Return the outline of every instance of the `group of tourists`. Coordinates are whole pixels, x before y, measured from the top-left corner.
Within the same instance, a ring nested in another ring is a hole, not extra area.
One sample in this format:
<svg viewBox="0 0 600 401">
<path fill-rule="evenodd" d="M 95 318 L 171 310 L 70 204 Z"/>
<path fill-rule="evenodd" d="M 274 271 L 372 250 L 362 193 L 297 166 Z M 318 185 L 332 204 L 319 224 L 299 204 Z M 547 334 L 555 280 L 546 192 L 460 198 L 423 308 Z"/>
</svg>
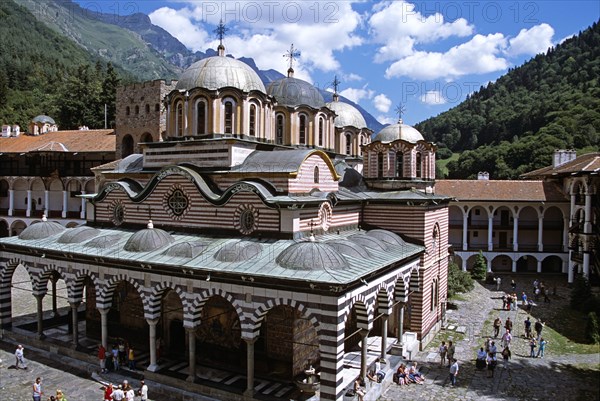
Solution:
<svg viewBox="0 0 600 401">
<path fill-rule="evenodd" d="M 37 377 L 34 382 L 32 386 L 32 395 L 33 401 L 41 401 L 41 397 L 45 394 L 42 388 L 42 381 L 41 377 Z M 57 388 L 56 395 L 51 395 L 46 399 L 49 401 L 67 401 L 67 399 L 61 390 Z"/>
<path fill-rule="evenodd" d="M 396 372 L 393 377 L 394 382 L 399 385 L 407 385 L 412 383 L 424 385 L 425 379 L 424 375 L 418 370 L 417 366 L 417 362 L 413 362 L 412 364 L 406 365 L 402 363 L 398 368 Z"/>
<path fill-rule="evenodd" d="M 144 380 L 141 380 L 139 389 L 137 391 L 129 384 L 127 380 L 124 380 L 123 383 L 116 386 L 110 383 L 102 389 L 104 394 L 103 401 L 134 401 L 137 394 L 142 401 L 148 401 L 148 386 L 146 385 Z"/>
<path fill-rule="evenodd" d="M 122 367 L 126 366 L 131 370 L 136 370 L 135 352 L 133 345 L 132 345 L 121 339 L 117 343 L 113 345 L 110 352 L 100 343 L 98 347 L 98 358 L 100 365 L 101 373 L 106 373 L 112 370 L 116 372 Z"/>
</svg>

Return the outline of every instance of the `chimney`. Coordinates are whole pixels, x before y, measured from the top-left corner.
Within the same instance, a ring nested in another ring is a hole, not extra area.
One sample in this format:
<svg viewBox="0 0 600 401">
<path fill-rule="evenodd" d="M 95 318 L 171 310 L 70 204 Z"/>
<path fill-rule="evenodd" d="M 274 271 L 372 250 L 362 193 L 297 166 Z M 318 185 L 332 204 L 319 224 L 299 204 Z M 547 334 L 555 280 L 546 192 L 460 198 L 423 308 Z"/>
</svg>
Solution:
<svg viewBox="0 0 600 401">
<path fill-rule="evenodd" d="M 576 151 L 572 149 L 570 150 L 561 149 L 557 149 L 554 153 L 553 158 L 553 163 L 552 167 L 555 168 L 559 167 L 573 160 L 577 157 L 576 152 Z"/>
<path fill-rule="evenodd" d="M 478 172 L 477 179 L 480 180 L 489 180 L 489 172 Z"/>
</svg>

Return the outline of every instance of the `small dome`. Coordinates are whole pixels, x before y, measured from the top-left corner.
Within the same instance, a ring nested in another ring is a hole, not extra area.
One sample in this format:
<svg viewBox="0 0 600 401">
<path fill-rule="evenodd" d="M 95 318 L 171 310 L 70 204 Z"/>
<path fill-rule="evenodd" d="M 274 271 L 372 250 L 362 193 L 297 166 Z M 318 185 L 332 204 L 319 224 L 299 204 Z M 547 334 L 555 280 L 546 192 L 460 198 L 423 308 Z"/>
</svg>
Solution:
<svg viewBox="0 0 600 401">
<path fill-rule="evenodd" d="M 398 235 L 390 231 L 381 229 L 375 229 L 367 232 L 367 235 L 375 238 L 387 244 L 391 245 L 395 245 L 402 246 L 406 245 L 405 241 Z"/>
<path fill-rule="evenodd" d="M 87 226 L 79 226 L 81 227 L 71 228 L 66 230 L 57 241 L 59 243 L 71 244 L 80 243 L 88 240 L 99 235 L 100 231 L 94 228 Z"/>
<path fill-rule="evenodd" d="M 420 132 L 411 126 L 399 122 L 399 123 L 390 125 L 384 128 L 374 137 L 372 142 L 379 141 L 385 143 L 389 143 L 398 140 L 403 140 L 412 143 L 416 143 L 420 141 L 424 140 L 424 138 Z"/>
<path fill-rule="evenodd" d="M 366 122 L 363 116 L 358 109 L 351 105 L 350 104 L 338 101 L 332 101 L 334 102 L 327 103 L 327 107 L 335 112 L 337 116 L 334 121 L 335 127 L 346 127 L 367 128 Z"/>
<path fill-rule="evenodd" d="M 230 242 L 221 247 L 214 255 L 215 259 L 222 262 L 238 262 L 248 260 L 260 254 L 263 249 L 259 243 L 247 241 L 239 241 L 237 242 Z"/>
<path fill-rule="evenodd" d="M 47 221 L 46 217 L 44 216 L 41 222 L 34 223 L 24 229 L 19 235 L 19 239 L 26 240 L 32 240 L 43 239 L 57 234 L 62 232 L 66 230 L 66 228 L 60 224 L 56 222 L 51 221 Z"/>
<path fill-rule="evenodd" d="M 306 270 L 343 269 L 349 266 L 348 261 L 332 246 L 326 243 L 322 243 L 310 241 L 306 241 L 296 243 L 288 247 L 277 256 L 276 261 L 282 267 L 295 270 Z"/>
<path fill-rule="evenodd" d="M 54 120 L 50 117 L 45 115 L 38 115 L 32 119 L 32 122 L 37 123 L 41 123 L 56 124 Z"/>
<path fill-rule="evenodd" d="M 292 77 L 287 77 L 271 82 L 267 89 L 267 93 L 275 98 L 278 105 L 296 107 L 294 106 L 306 105 L 318 109 L 325 106 L 325 102 L 323 97 L 319 91 L 311 84 L 305 81 Z"/>
<path fill-rule="evenodd" d="M 174 238 L 167 232 L 161 229 L 154 228 L 151 221 L 148 224 L 148 228 L 141 230 L 132 235 L 124 246 L 124 250 L 131 252 L 146 252 L 155 250 L 165 246 L 173 242 Z"/>
<path fill-rule="evenodd" d="M 220 56 L 216 56 L 203 59 L 193 64 L 182 73 L 176 86 L 177 90 L 187 90 L 198 87 L 214 90 L 226 87 L 234 87 L 247 92 L 257 90 L 266 93 L 265 88 L 263 83 L 259 76 L 250 66 L 243 62 L 230 57 Z"/>
<path fill-rule="evenodd" d="M 367 250 L 361 244 L 345 239 L 337 239 L 325 242 L 332 247 L 341 254 L 349 256 L 356 258 L 369 258 L 370 256 Z"/>
<path fill-rule="evenodd" d="M 202 242 L 197 241 L 195 242 L 185 242 L 176 244 L 167 249 L 164 253 L 164 255 L 168 256 L 186 258 L 192 259 L 201 254 L 205 251 L 208 246 L 207 244 Z"/>
<path fill-rule="evenodd" d="M 111 234 L 107 235 L 104 235 L 93 239 L 84 244 L 85 247 L 89 247 L 101 249 L 107 249 L 112 247 L 116 245 L 116 243 L 120 240 L 121 236 L 120 234 Z"/>
<path fill-rule="evenodd" d="M 374 249 L 382 251 L 386 251 L 389 247 L 385 243 L 371 236 L 364 234 L 355 234 L 348 237 L 348 241 L 349 240 L 369 249 Z"/>
</svg>

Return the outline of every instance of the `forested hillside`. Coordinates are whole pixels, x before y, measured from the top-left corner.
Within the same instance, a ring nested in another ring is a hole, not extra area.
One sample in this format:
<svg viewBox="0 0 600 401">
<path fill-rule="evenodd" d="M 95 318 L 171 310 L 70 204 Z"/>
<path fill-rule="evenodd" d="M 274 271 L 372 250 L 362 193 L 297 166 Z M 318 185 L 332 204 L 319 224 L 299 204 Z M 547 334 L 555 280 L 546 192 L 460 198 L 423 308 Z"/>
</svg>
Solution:
<svg viewBox="0 0 600 401">
<path fill-rule="evenodd" d="M 104 128 L 104 103 L 109 105 L 109 123 L 114 120 L 114 109 L 115 89 L 121 75 L 110 64 L 106 65 L 96 60 L 83 49 L 37 21 L 29 11 L 11 1 L 0 1 L 0 124 L 19 124 L 23 130 L 34 116 L 41 114 L 47 114 L 53 117 L 62 129 L 76 128 L 80 125 L 86 125 L 92 128 Z"/>
<path fill-rule="evenodd" d="M 558 148 L 573 148 L 586 151 L 599 150 L 600 134 L 600 24 L 596 23 L 591 27 L 543 54 L 538 55 L 520 67 L 512 69 L 495 82 L 483 87 L 458 106 L 438 116 L 419 123 L 417 127 L 427 139 L 436 142 L 440 148 L 439 156 L 448 157 L 454 152 L 462 152 L 459 159 L 448 163 L 449 178 L 474 178 L 478 171 L 488 171 L 492 179 L 516 178 L 522 173 L 550 164 L 553 151 Z"/>
</svg>

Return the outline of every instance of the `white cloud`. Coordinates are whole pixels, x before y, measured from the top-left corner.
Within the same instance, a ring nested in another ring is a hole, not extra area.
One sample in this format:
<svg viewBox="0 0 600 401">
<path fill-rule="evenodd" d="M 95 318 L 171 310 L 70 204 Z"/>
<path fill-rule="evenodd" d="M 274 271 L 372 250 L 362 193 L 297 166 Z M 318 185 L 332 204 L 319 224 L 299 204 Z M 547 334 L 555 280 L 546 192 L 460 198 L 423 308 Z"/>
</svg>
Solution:
<svg viewBox="0 0 600 401">
<path fill-rule="evenodd" d="M 430 105 L 441 105 L 447 103 L 447 102 L 443 95 L 441 91 L 439 91 L 432 90 L 426 92 L 422 95 L 420 97 L 420 101 L 423 103 Z"/>
<path fill-rule="evenodd" d="M 351 82 L 349 81 L 362 81 L 363 79 L 363 77 L 357 74 L 353 73 L 349 73 L 347 74 L 343 74 L 341 78 L 345 81 Z"/>
<path fill-rule="evenodd" d="M 394 118 L 386 115 L 379 115 L 378 114 L 377 119 L 381 124 L 394 124 L 398 122 L 397 119 Z"/>
<path fill-rule="evenodd" d="M 470 74 L 483 74 L 508 68 L 508 60 L 498 56 L 506 47 L 506 38 L 500 33 L 486 35 L 476 35 L 469 41 L 451 48 L 446 53 L 434 52 L 417 52 L 395 62 L 387 68 L 385 74 L 386 78 L 405 76 L 415 79 L 429 80 L 440 78 L 448 79 Z"/>
<path fill-rule="evenodd" d="M 204 47 L 208 38 L 208 33 L 203 29 L 192 22 L 191 17 L 192 13 L 189 9 L 183 8 L 179 10 L 175 10 L 167 7 L 162 7 L 149 14 L 152 23 L 164 29 L 176 38 L 187 47 L 193 51 L 206 50 Z"/>
<path fill-rule="evenodd" d="M 359 103 L 363 99 L 369 99 L 373 98 L 374 94 L 374 90 L 367 89 L 366 84 L 363 88 L 347 88 L 341 91 L 340 95 L 347 98 L 355 103 Z"/>
<path fill-rule="evenodd" d="M 373 100 L 374 107 L 379 111 L 383 113 L 387 113 L 389 110 L 391 106 L 392 102 L 385 94 L 379 94 L 374 97 Z"/>
<path fill-rule="evenodd" d="M 552 46 L 552 38 L 554 35 L 554 30 L 550 25 L 543 23 L 528 29 L 522 29 L 517 36 L 509 40 L 509 46 L 506 53 L 511 56 L 524 55 L 534 55 L 545 52 Z"/>
<path fill-rule="evenodd" d="M 385 3 L 378 3 L 373 8 L 374 12 L 368 20 L 372 38 L 376 43 L 382 44 L 377 53 L 374 61 L 381 62 L 393 60 L 411 55 L 414 51 L 415 44 L 424 43 L 429 43 L 455 36 L 464 37 L 473 34 L 473 27 L 463 18 L 459 18 L 452 22 L 445 22 L 442 14 L 436 13 L 426 17 L 415 9 L 415 5 L 404 1 L 392 1 Z"/>
</svg>

